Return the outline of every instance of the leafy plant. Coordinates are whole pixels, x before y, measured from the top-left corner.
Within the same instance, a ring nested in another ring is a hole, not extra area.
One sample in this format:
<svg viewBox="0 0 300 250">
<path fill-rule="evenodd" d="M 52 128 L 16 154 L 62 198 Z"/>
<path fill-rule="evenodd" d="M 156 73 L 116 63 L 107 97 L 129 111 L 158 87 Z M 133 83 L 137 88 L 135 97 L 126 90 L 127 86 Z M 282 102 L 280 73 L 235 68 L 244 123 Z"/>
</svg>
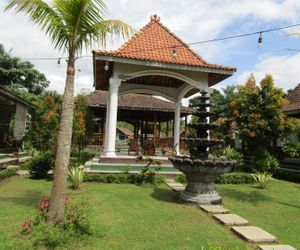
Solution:
<svg viewBox="0 0 300 250">
<path fill-rule="evenodd" d="M 292 144 L 287 144 L 282 147 L 282 149 L 287 156 L 293 158 L 299 158 L 300 156 L 300 143 L 290 143 Z"/>
<path fill-rule="evenodd" d="M 13 176 L 14 174 L 15 176 L 18 169 L 16 168 L 7 168 L 9 169 L 1 170 L 0 171 L 0 181 L 7 178 Z"/>
<path fill-rule="evenodd" d="M 84 174 L 83 169 L 82 169 L 78 167 L 74 167 L 70 169 L 68 175 L 68 181 L 70 185 L 71 188 L 75 190 L 76 189 L 78 189 L 80 185 L 83 181 L 84 177 Z"/>
<path fill-rule="evenodd" d="M 272 175 L 266 172 L 262 173 L 253 174 L 251 175 L 255 181 L 256 182 L 258 183 L 260 188 L 265 189 L 271 180 L 272 179 Z"/>
<path fill-rule="evenodd" d="M 151 157 L 139 155 L 137 158 L 138 160 L 146 163 L 146 165 L 142 167 L 141 174 L 138 175 L 136 181 L 137 184 L 141 184 L 147 183 L 156 184 L 155 179 L 155 171 L 161 170 L 160 169 L 160 167 L 162 162 Z"/>
<path fill-rule="evenodd" d="M 177 175 L 176 174 L 175 181 L 181 183 L 183 184 L 188 182 L 187 181 L 187 180 L 185 175 L 181 174 Z"/>
<path fill-rule="evenodd" d="M 68 196 L 65 201 L 66 207 L 63 219 L 59 221 L 52 223 L 47 223 L 47 215 L 49 208 L 49 198 L 46 194 L 38 204 L 38 214 L 33 220 L 29 220 L 23 223 L 21 227 L 21 234 L 26 236 L 32 238 L 36 247 L 51 249 L 55 249 L 66 245 L 75 239 L 81 238 L 85 236 L 91 234 L 91 230 L 88 218 L 86 217 L 87 211 L 87 207 L 86 203 L 82 202 L 79 203 L 74 201 L 74 196 Z"/>
<path fill-rule="evenodd" d="M 253 176 L 252 178 L 251 174 L 242 172 L 231 172 L 233 173 L 228 173 L 221 175 L 217 178 L 216 183 L 221 184 L 246 184 L 253 183 L 254 181 Z"/>
<path fill-rule="evenodd" d="M 277 159 L 273 156 L 266 150 L 258 150 L 253 158 L 252 157 L 251 163 L 252 171 L 255 172 L 261 173 L 266 172 L 272 174 L 276 172 L 279 167 L 279 164 Z"/>
<path fill-rule="evenodd" d="M 50 151 L 44 151 L 46 152 L 42 152 L 32 158 L 32 159 L 29 163 L 30 174 L 32 178 L 38 179 L 42 179 L 47 177 L 48 176 L 48 172 L 54 165 L 54 154 Z"/>
</svg>

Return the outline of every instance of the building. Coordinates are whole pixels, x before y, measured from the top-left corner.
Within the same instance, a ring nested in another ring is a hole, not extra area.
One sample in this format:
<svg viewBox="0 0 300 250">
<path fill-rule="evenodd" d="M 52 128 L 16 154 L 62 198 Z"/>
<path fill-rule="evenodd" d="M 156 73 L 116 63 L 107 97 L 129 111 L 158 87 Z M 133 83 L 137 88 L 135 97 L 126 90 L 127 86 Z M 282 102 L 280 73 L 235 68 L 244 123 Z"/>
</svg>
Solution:
<svg viewBox="0 0 300 250">
<path fill-rule="evenodd" d="M 116 128 L 118 113 L 118 96 L 130 93 L 154 95 L 163 97 L 174 103 L 174 140 L 173 145 L 178 154 L 180 151 L 180 118 L 181 102 L 183 98 L 187 98 L 201 90 L 206 90 L 210 87 L 233 75 L 236 70 L 236 68 L 208 63 L 160 22 L 160 17 L 153 15 L 148 24 L 139 31 L 127 42 L 117 50 L 113 51 L 97 50 L 93 51 L 94 79 L 95 90 L 108 91 L 108 95 L 105 130 L 104 149 L 102 155 L 108 157 L 115 157 Z"/>
<path fill-rule="evenodd" d="M 23 98 L 8 90 L 0 85 L 0 145 L 0 149 L 6 148 L 10 146 L 14 141 L 18 141 L 22 140 L 25 132 L 25 128 L 26 116 L 28 109 L 36 107 L 34 105 Z M 12 132 L 10 130 L 13 128 Z M 9 137 L 12 136 L 12 138 Z"/>
</svg>

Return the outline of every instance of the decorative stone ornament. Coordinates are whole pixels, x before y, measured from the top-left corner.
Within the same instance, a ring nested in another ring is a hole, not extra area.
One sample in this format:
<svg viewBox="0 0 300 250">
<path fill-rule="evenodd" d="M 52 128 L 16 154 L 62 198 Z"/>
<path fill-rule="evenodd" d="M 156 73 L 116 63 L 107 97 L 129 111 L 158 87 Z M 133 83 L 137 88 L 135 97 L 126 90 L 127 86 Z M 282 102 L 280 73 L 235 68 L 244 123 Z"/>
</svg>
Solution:
<svg viewBox="0 0 300 250">
<path fill-rule="evenodd" d="M 199 102 L 193 106 L 198 109 L 194 115 L 198 117 L 198 124 L 191 124 L 190 127 L 196 130 L 196 134 L 197 138 L 183 138 L 189 145 L 190 157 L 184 156 L 173 156 L 168 158 L 172 162 L 173 166 L 185 174 L 188 182 L 188 184 L 183 192 L 181 193 L 180 198 L 183 202 L 202 204 L 218 204 L 222 203 L 222 199 L 215 189 L 215 179 L 221 174 L 230 172 L 236 164 L 236 160 L 209 159 L 208 156 L 210 146 L 216 145 L 222 143 L 222 141 L 215 139 L 213 140 L 207 139 L 208 135 L 208 130 L 214 126 L 209 123 L 207 118 L 212 114 L 206 110 L 208 106 L 209 108 L 208 97 L 206 97 L 207 92 L 201 90 L 200 95 L 196 101 Z"/>
</svg>

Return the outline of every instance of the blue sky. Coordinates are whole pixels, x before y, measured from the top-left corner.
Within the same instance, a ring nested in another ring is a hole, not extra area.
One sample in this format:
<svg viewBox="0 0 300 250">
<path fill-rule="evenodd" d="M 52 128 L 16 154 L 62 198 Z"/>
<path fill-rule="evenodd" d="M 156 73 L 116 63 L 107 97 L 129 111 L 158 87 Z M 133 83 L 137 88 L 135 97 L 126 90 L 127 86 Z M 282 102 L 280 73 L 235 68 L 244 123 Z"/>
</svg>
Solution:
<svg viewBox="0 0 300 250">
<path fill-rule="evenodd" d="M 118 18 L 139 29 L 148 23 L 152 14 L 158 14 L 161 18 L 161 22 L 187 43 L 220 37 L 240 34 L 293 24 L 300 23 L 300 0 L 286 0 L 282 1 L 272 0 L 161 0 L 111 0 L 106 2 L 109 10 L 108 18 Z M 237 67 L 236 75 L 215 86 L 219 88 L 233 84 L 244 83 L 251 72 L 255 74 L 258 81 L 267 73 L 273 74 L 277 86 L 286 90 L 295 87 L 300 81 L 300 53 L 284 50 L 288 48 L 300 49 L 300 37 L 287 36 L 287 32 L 300 31 L 300 27 L 271 33 L 263 34 L 263 47 L 258 50 L 257 45 L 258 36 L 251 36 L 227 41 L 196 45 L 191 47 L 210 63 L 217 63 Z M 11 12 L 3 13 L 4 4 L 8 1 L 0 0 L 0 43 L 4 44 L 7 49 L 12 49 L 12 54 L 23 58 L 38 57 L 58 57 L 63 55 L 59 52 L 55 51 L 46 37 L 37 28 L 28 23 L 26 17 L 19 15 L 15 15 Z M 51 82 L 50 88 L 63 92 L 65 78 L 65 61 L 59 67 L 55 61 L 33 61 L 36 67 L 45 74 Z M 92 89 L 92 82 L 93 78 L 91 58 L 85 58 L 78 61 L 77 67 L 80 71 L 76 78 L 76 92 L 83 88 Z M 108 49 L 117 48 L 123 42 L 118 40 L 113 45 L 109 45 Z M 91 54 L 89 50 L 84 54 Z"/>
</svg>

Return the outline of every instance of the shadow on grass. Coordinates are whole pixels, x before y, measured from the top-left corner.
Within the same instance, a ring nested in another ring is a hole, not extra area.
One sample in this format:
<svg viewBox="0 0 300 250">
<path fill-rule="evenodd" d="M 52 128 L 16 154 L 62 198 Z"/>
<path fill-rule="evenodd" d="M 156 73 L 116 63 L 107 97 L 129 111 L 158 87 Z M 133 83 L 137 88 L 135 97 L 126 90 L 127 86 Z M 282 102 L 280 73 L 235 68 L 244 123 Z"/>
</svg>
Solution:
<svg viewBox="0 0 300 250">
<path fill-rule="evenodd" d="M 220 190 L 221 195 L 227 196 L 236 200 L 249 203 L 256 205 L 263 201 L 273 202 L 275 203 L 296 208 L 300 208 L 300 206 L 298 205 L 282 201 L 272 198 L 262 193 L 263 190 L 257 187 L 251 187 L 254 189 L 258 189 L 262 191 L 254 190 L 249 192 L 245 192 L 237 190 L 222 188 L 221 192 Z"/>
<path fill-rule="evenodd" d="M 0 203 L 7 203 L 11 204 L 12 203 L 16 205 L 27 206 L 32 207 L 36 207 L 41 198 L 43 194 L 42 192 L 35 190 L 28 190 L 18 194 L 18 196 L 12 196 L 4 197 L 0 196 Z"/>
<path fill-rule="evenodd" d="M 155 199 L 161 201 L 172 203 L 179 203 L 179 193 L 172 190 L 160 188 L 154 188 L 153 191 L 154 192 L 150 195 Z"/>
</svg>

